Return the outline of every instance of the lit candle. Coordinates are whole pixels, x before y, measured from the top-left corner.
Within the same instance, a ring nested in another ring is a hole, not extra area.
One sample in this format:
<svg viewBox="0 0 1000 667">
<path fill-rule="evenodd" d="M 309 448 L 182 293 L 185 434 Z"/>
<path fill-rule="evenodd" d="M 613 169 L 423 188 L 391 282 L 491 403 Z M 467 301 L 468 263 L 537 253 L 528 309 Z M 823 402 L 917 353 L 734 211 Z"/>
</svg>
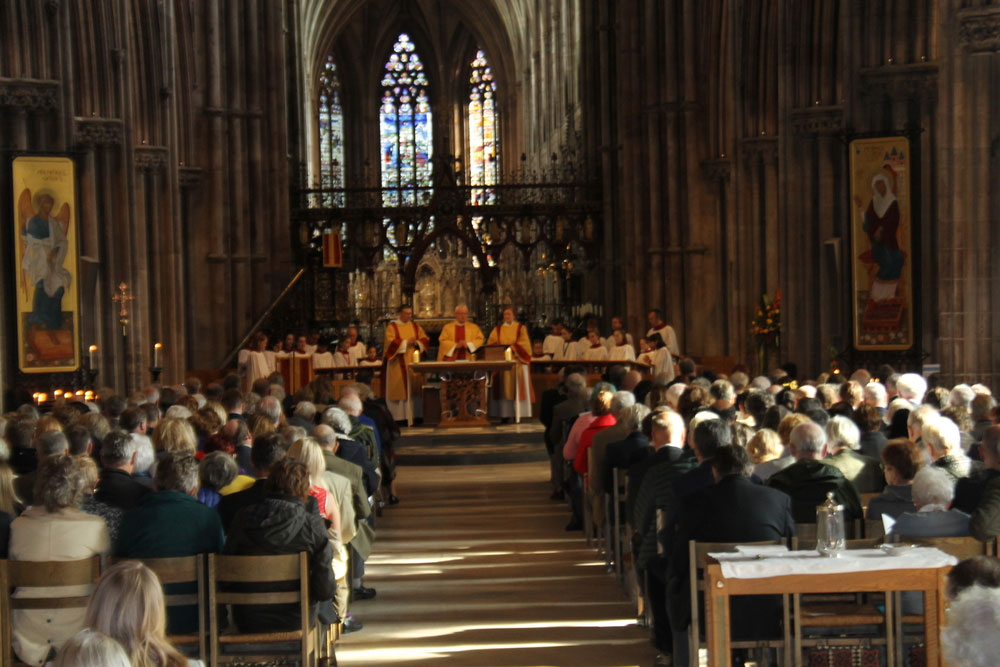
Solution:
<svg viewBox="0 0 1000 667">
<path fill-rule="evenodd" d="M 91 370 L 96 370 L 96 354 L 95 354 L 98 350 L 98 346 L 93 344 L 88 347 L 89 357 L 89 366 Z"/>
<path fill-rule="evenodd" d="M 513 359 L 513 355 L 511 347 L 507 347 L 505 350 L 505 360 L 508 361 L 512 361 Z"/>
<path fill-rule="evenodd" d="M 37 406 L 38 402 L 39 404 L 39 394 L 40 393 L 36 392 L 32 394 L 32 397 Z"/>
<path fill-rule="evenodd" d="M 160 351 L 163 347 L 162 343 L 158 342 L 154 344 L 153 363 L 153 367 L 160 368 Z"/>
<path fill-rule="evenodd" d="M 48 395 L 46 393 L 42 392 L 40 393 L 39 394 L 39 404 L 45 403 L 48 399 Z"/>
<path fill-rule="evenodd" d="M 58 399 L 63 393 L 64 392 L 60 389 L 56 389 L 54 392 L 54 397 Z"/>
<path fill-rule="evenodd" d="M 412 359 L 413 363 L 419 363 L 420 361 L 420 353 L 419 349 L 415 348 L 412 352 Z"/>
</svg>

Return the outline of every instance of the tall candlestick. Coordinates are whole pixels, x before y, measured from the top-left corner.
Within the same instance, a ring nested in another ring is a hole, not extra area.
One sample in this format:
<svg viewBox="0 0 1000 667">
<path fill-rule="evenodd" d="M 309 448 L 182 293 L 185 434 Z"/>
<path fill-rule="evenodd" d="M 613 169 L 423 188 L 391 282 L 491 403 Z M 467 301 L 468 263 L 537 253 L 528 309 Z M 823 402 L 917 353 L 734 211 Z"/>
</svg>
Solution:
<svg viewBox="0 0 1000 667">
<path fill-rule="evenodd" d="M 154 344 L 153 363 L 153 367 L 160 368 L 160 351 L 163 347 L 162 343 L 158 342 Z"/>
<path fill-rule="evenodd" d="M 89 359 L 89 367 L 92 371 L 96 369 L 96 354 L 95 354 L 98 350 L 98 346 L 93 344 L 88 347 Z"/>
</svg>

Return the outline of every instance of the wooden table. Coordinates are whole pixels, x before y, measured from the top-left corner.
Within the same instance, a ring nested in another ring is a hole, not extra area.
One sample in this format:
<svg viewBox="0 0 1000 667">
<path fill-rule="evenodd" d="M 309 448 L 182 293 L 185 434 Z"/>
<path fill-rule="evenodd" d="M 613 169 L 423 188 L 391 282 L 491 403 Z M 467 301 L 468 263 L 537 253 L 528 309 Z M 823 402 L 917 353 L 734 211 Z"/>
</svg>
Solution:
<svg viewBox="0 0 1000 667">
<path fill-rule="evenodd" d="M 708 649 L 708 665 L 727 667 L 731 664 L 729 597 L 737 595 L 797 594 L 880 592 L 888 594 L 895 591 L 918 590 L 924 592 L 924 616 L 926 659 L 929 666 L 944 665 L 940 650 L 940 629 L 944 616 L 946 577 L 950 567 L 940 567 L 795 575 L 754 578 L 725 578 L 718 560 L 710 557 L 705 573 L 705 596 L 706 642 Z M 794 664 L 801 665 L 801 650 L 794 657 Z"/>
<path fill-rule="evenodd" d="M 495 361 L 421 362 L 410 364 L 409 368 L 414 372 L 426 375 L 439 375 L 442 380 L 442 418 L 439 427 L 450 427 L 488 425 L 486 388 L 490 386 L 490 373 L 513 370 L 517 361 Z M 481 405 L 481 409 L 473 413 L 469 412 L 468 405 L 477 403 Z"/>
</svg>

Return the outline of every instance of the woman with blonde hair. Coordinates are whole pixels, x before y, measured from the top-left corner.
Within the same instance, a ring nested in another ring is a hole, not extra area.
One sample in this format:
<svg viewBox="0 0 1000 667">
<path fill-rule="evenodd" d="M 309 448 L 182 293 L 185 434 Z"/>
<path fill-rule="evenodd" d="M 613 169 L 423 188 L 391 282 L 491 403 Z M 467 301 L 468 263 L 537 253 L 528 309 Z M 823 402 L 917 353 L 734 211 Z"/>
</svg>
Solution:
<svg viewBox="0 0 1000 667">
<path fill-rule="evenodd" d="M 747 451 L 754 465 L 753 474 L 764 481 L 777 472 L 794 463 L 795 459 L 792 455 L 782 456 L 785 452 L 785 447 L 779 434 L 773 430 L 764 428 L 758 431 L 747 444 Z"/>
<path fill-rule="evenodd" d="M 187 667 L 191 665 L 202 665 L 201 661 L 189 661 L 166 640 L 166 615 L 162 586 L 155 573 L 139 561 L 122 561 L 109 568 L 100 579 L 90 599 L 85 616 L 85 624 L 87 628 L 103 633 L 119 642 L 128 655 L 133 667 Z"/>
<path fill-rule="evenodd" d="M 288 450 L 286 454 L 287 458 L 298 461 L 304 465 L 309 473 L 311 485 L 324 489 L 330 523 L 327 532 L 333 554 L 332 566 L 337 589 L 333 602 L 335 610 L 340 618 L 346 618 L 349 592 L 346 580 L 348 556 L 345 546 L 353 539 L 356 533 L 355 523 L 356 519 L 350 482 L 345 478 L 327 471 L 323 451 L 315 438 L 308 437 L 296 441 Z"/>
<path fill-rule="evenodd" d="M 83 629 L 65 643 L 56 658 L 51 664 L 52 667 L 132 667 L 132 663 L 122 646 L 115 640 L 102 633 L 87 629 Z"/>
<path fill-rule="evenodd" d="M 168 418 L 160 421 L 153 434 L 152 441 L 157 451 L 166 454 L 180 454 L 185 453 L 193 455 L 197 448 L 197 439 L 193 426 L 185 419 Z"/>
</svg>

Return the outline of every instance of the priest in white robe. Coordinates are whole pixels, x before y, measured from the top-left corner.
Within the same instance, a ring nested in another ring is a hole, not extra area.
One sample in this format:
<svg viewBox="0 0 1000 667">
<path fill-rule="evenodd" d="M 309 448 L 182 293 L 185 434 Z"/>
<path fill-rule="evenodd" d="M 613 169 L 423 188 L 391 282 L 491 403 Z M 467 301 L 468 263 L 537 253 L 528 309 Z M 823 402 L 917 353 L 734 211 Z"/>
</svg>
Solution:
<svg viewBox="0 0 1000 667">
<path fill-rule="evenodd" d="M 505 345 L 511 350 L 511 357 L 517 364 L 512 371 L 501 373 L 494 385 L 495 397 L 491 406 L 491 414 L 507 419 L 513 417 L 517 421 L 531 417 L 531 410 L 533 399 L 533 390 L 530 378 L 530 341 L 527 329 L 523 324 L 515 320 L 513 308 L 508 307 L 503 310 L 503 322 L 492 330 L 487 345 Z"/>
</svg>

